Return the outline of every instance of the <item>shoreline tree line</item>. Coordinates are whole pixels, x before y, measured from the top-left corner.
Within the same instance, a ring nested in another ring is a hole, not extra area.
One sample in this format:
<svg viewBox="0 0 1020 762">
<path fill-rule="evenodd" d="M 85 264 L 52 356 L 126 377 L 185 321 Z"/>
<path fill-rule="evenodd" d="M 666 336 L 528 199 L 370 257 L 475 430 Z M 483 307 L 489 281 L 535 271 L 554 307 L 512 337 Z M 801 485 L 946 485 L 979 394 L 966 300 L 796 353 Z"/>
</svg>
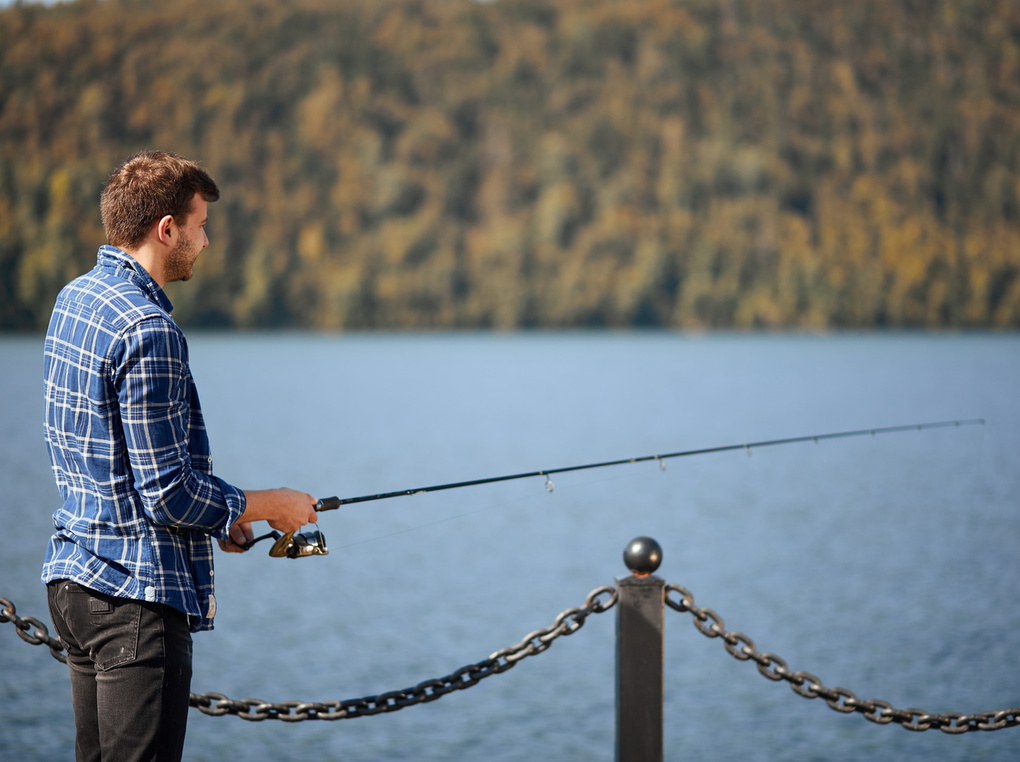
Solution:
<svg viewBox="0 0 1020 762">
<path fill-rule="evenodd" d="M 142 147 L 169 149 L 200 161 L 221 186 L 221 200 L 210 207 L 210 240 L 190 285 L 168 288 L 178 321 L 196 327 L 347 329 L 661 327 L 673 329 L 1020 328 L 1020 5 L 1008 0 L 576 0 L 179 0 L 80 0 L 52 6 L 17 4 L 0 11 L 0 329 L 41 330 L 61 285 L 92 266 L 103 238 L 97 197 L 112 167 Z"/>
</svg>

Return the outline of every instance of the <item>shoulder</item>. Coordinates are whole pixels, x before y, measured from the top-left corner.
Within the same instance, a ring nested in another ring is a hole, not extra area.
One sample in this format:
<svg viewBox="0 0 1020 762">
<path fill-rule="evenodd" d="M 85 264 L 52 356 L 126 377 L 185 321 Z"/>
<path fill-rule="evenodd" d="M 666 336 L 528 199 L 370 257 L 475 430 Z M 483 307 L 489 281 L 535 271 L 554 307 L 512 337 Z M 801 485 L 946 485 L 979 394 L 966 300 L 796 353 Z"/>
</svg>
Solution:
<svg viewBox="0 0 1020 762">
<path fill-rule="evenodd" d="M 162 317 L 172 322 L 168 313 L 150 298 L 137 283 L 105 270 L 98 268 L 70 282 L 61 293 L 61 298 L 57 300 L 80 305 L 83 311 L 93 312 L 112 322 L 125 325 L 154 317 Z"/>
<path fill-rule="evenodd" d="M 59 293 L 54 306 L 54 318 L 60 318 L 66 323 L 73 324 L 77 322 L 95 323 L 114 333 L 129 331 L 142 322 L 164 323 L 169 331 L 179 331 L 167 309 L 152 298 L 135 279 L 124 276 L 119 272 L 98 266 L 92 270 L 71 281 Z"/>
<path fill-rule="evenodd" d="M 162 356 L 186 362 L 187 349 L 184 335 L 169 313 L 156 303 L 136 284 L 98 267 L 70 282 L 56 299 L 47 338 L 86 349 L 98 360 L 104 356 L 117 365 L 133 356 Z"/>
</svg>

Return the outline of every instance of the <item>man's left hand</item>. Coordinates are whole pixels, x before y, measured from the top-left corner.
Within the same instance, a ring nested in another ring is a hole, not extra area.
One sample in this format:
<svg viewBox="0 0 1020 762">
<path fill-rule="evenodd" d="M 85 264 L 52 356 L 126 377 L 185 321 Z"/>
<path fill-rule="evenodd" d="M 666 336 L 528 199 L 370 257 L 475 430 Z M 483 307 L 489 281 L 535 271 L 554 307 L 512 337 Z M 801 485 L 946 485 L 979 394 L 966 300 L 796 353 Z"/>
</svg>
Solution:
<svg viewBox="0 0 1020 762">
<path fill-rule="evenodd" d="M 231 527 L 228 541 L 218 540 L 219 547 L 225 552 L 232 553 L 243 553 L 247 550 L 244 546 L 249 542 L 254 539 L 255 536 L 250 522 L 244 522 L 242 523 L 236 523 Z"/>
</svg>

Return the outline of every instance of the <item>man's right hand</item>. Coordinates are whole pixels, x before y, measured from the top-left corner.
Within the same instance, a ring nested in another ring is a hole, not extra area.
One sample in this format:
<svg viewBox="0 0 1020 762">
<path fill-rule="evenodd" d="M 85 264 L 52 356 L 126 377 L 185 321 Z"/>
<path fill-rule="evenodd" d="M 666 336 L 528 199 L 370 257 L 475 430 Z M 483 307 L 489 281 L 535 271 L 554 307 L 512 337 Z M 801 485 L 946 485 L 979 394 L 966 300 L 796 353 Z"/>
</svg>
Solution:
<svg viewBox="0 0 1020 762">
<path fill-rule="evenodd" d="M 296 532 L 304 525 L 317 522 L 317 514 L 315 510 L 316 499 L 309 494 L 288 488 L 261 490 L 245 490 L 246 509 L 238 521 L 240 523 L 266 520 L 273 529 L 282 532 Z"/>
</svg>

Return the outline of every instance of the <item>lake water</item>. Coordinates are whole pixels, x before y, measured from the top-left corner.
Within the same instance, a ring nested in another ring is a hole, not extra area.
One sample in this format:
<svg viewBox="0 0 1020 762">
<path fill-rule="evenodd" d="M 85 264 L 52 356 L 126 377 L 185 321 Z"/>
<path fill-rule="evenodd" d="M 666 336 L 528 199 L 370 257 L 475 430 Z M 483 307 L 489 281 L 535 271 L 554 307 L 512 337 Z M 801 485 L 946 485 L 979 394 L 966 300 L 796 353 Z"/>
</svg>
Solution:
<svg viewBox="0 0 1020 762">
<path fill-rule="evenodd" d="M 622 550 L 635 535 L 652 535 L 665 550 L 658 577 L 683 586 L 764 650 L 861 697 L 936 712 L 989 710 L 1020 706 L 1020 614 L 1015 597 L 1020 571 L 1020 337 L 1014 335 L 687 336 L 666 334 L 194 335 L 190 345 L 219 475 L 243 487 L 294 486 L 321 496 L 350 496 L 667 452 L 853 429 L 982 417 L 988 424 L 732 452 L 559 475 L 550 493 L 539 478 L 359 504 L 321 515 L 330 555 L 296 561 L 268 558 L 266 543 L 244 556 L 219 556 L 217 629 L 196 636 L 193 690 L 277 701 L 357 698 L 412 686 L 481 660 L 584 602 L 587 592 L 626 576 Z M 186 755 L 188 760 L 613 760 L 615 610 L 506 672 L 434 702 L 379 716 L 334 722 L 252 722 L 191 712 Z M 1006 760 L 1020 757 L 1020 728 L 950 737 L 936 730 L 918 734 L 840 714 L 765 679 L 693 629 L 690 615 L 666 609 L 665 754 L 668 760 Z M 0 552 L 0 595 L 14 600 L 19 614 L 49 620 L 38 572 L 56 498 L 41 437 L 41 338 L 0 337 L 2 407 L 0 453 L 5 523 Z M 0 759 L 53 760 L 73 758 L 73 731 L 66 671 L 42 648 L 27 646 L 8 623 L 0 628 Z"/>
</svg>

